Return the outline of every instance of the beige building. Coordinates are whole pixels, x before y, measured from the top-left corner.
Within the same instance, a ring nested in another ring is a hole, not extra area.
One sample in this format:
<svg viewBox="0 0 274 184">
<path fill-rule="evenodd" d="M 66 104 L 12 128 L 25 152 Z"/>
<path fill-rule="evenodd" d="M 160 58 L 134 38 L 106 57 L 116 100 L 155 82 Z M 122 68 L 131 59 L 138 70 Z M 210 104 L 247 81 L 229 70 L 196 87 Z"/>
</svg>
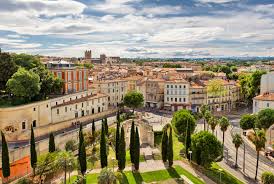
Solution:
<svg viewBox="0 0 274 184">
<path fill-rule="evenodd" d="M 117 105 L 123 102 L 123 99 L 127 91 L 128 82 L 125 80 L 121 80 L 117 79 L 115 80 L 96 81 L 94 81 L 93 85 L 95 89 L 96 87 L 97 92 L 105 94 L 109 97 L 107 97 L 108 101 L 107 102 L 109 106 L 117 107 Z"/>
<path fill-rule="evenodd" d="M 207 104 L 207 91 L 205 86 L 204 85 L 192 82 L 190 85 L 190 92 L 189 96 L 191 104 L 191 108 L 193 112 L 200 112 L 200 108 L 203 104 Z"/>
<path fill-rule="evenodd" d="M 189 83 L 186 81 L 182 79 L 178 80 L 174 80 L 166 81 L 164 85 L 164 108 L 167 110 L 176 111 L 182 109 L 191 109 L 191 106 L 189 96 Z"/>
<path fill-rule="evenodd" d="M 155 108 L 159 109 L 163 107 L 164 97 L 164 85 L 165 80 L 161 79 L 150 79 L 146 80 L 146 83 L 145 104 L 146 107 Z"/>
<path fill-rule="evenodd" d="M 104 112 L 108 111 L 108 100 L 106 95 L 102 94 L 95 94 L 89 91 L 82 92 L 66 95 L 60 97 L 34 103 L 12 107 L 4 108 L 0 108 L 0 129 L 4 131 L 6 135 L 7 140 L 9 141 L 28 140 L 29 138 L 31 125 L 34 127 L 36 136 L 40 136 L 48 134 L 48 133 L 60 130 L 74 126 L 79 122 L 87 121 L 99 116 Z"/>
<path fill-rule="evenodd" d="M 264 109 L 269 108 L 274 109 L 274 93 L 266 93 L 261 95 L 260 95 L 253 98 L 253 113 L 256 113 Z"/>
</svg>

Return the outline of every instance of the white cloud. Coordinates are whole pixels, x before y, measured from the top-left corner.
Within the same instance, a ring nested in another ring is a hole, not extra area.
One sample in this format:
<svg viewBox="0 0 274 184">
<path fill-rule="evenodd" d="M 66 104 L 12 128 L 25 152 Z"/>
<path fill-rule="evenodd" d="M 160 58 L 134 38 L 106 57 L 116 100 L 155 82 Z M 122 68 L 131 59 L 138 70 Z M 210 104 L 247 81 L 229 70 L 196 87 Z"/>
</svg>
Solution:
<svg viewBox="0 0 274 184">
<path fill-rule="evenodd" d="M 239 1 L 241 0 L 195 0 L 201 3 L 214 3 L 219 4 L 232 2 Z"/>
</svg>

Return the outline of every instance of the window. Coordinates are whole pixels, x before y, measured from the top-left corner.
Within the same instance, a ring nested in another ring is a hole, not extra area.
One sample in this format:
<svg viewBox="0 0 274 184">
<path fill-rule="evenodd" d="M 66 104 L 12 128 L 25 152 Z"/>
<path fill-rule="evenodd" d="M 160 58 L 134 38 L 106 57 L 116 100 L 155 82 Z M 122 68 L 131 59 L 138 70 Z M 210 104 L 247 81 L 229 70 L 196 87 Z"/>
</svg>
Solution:
<svg viewBox="0 0 274 184">
<path fill-rule="evenodd" d="M 171 102 L 173 102 L 173 98 L 171 98 Z"/>
<path fill-rule="evenodd" d="M 58 102 L 56 102 L 56 105 L 58 105 Z"/>
<path fill-rule="evenodd" d="M 181 98 L 179 98 L 179 102 L 181 102 Z"/>
<path fill-rule="evenodd" d="M 175 98 L 175 102 L 177 102 L 177 98 Z"/>
<path fill-rule="evenodd" d="M 82 104 L 82 109 L 83 107 L 83 102 Z"/>
<path fill-rule="evenodd" d="M 57 76 L 61 79 L 62 79 L 62 72 L 58 72 Z"/>
<path fill-rule="evenodd" d="M 73 77 L 76 82 L 77 77 L 76 79 L 76 73 L 78 72 L 74 71 L 73 73 Z"/>
<path fill-rule="evenodd" d="M 94 114 L 94 108 L 92 108 L 92 114 Z"/>
<path fill-rule="evenodd" d="M 267 103 L 267 107 L 269 107 L 269 103 Z"/>
<path fill-rule="evenodd" d="M 173 85 L 171 85 L 171 88 L 173 88 Z"/>
<path fill-rule="evenodd" d="M 70 97 L 70 102 L 72 100 Z"/>
<path fill-rule="evenodd" d="M 167 90 L 167 94 L 169 94 L 169 90 Z"/>
<path fill-rule="evenodd" d="M 79 71 L 79 80 L 82 81 L 82 71 Z"/>
<path fill-rule="evenodd" d="M 177 85 L 175 85 L 175 88 L 177 88 Z"/>
<path fill-rule="evenodd" d="M 167 101 L 169 101 L 169 97 L 167 97 Z"/>
<path fill-rule="evenodd" d="M 36 120 L 33 120 L 32 125 L 34 129 L 36 126 Z"/>
<path fill-rule="evenodd" d="M 57 114 L 59 114 L 59 109 L 57 109 Z"/>
<path fill-rule="evenodd" d="M 78 112 L 75 112 L 75 118 L 78 118 Z"/>
<path fill-rule="evenodd" d="M 24 122 L 22 122 L 22 130 L 25 130 L 26 128 L 26 123 Z"/>
<path fill-rule="evenodd" d="M 100 113 L 100 107 L 98 107 L 98 113 Z"/>
<path fill-rule="evenodd" d="M 185 84 L 183 87 L 186 88 Z"/>
<path fill-rule="evenodd" d="M 67 112 L 67 107 L 65 107 L 65 112 Z"/>
<path fill-rule="evenodd" d="M 183 102 L 186 102 L 186 98 L 183 98 Z"/>
<path fill-rule="evenodd" d="M 180 86 L 179 84 L 179 88 L 182 88 L 181 84 Z"/>
<path fill-rule="evenodd" d="M 36 108 L 33 108 L 33 111 L 36 111 Z"/>
<path fill-rule="evenodd" d="M 68 75 L 68 81 L 71 81 L 71 72 L 69 70 Z"/>
<path fill-rule="evenodd" d="M 65 103 L 65 100 L 63 100 L 63 103 Z"/>
<path fill-rule="evenodd" d="M 48 109 L 48 104 L 46 106 Z"/>
<path fill-rule="evenodd" d="M 75 109 L 77 109 L 77 103 L 75 106 Z"/>
</svg>

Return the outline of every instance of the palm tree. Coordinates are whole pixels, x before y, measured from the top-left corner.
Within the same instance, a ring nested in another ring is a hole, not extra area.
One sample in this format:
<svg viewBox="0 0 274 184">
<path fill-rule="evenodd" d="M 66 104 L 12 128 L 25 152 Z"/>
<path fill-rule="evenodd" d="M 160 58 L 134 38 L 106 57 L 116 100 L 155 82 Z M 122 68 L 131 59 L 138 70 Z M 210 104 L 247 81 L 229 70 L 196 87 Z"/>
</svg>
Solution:
<svg viewBox="0 0 274 184">
<path fill-rule="evenodd" d="M 205 115 L 208 110 L 208 106 L 203 104 L 200 109 L 201 114 L 204 122 L 204 132 L 206 129 L 206 120 Z"/>
<path fill-rule="evenodd" d="M 258 166 L 259 162 L 259 158 L 260 152 L 265 146 L 266 139 L 265 134 L 265 132 L 266 131 L 257 129 L 253 132 L 255 132 L 255 136 L 253 140 L 253 142 L 256 148 L 257 156 L 256 171 L 255 176 L 255 180 L 257 180 Z"/>
<path fill-rule="evenodd" d="M 60 152 L 58 152 L 57 159 L 56 158 L 58 168 L 61 168 L 59 169 L 64 170 L 64 183 L 66 184 L 67 169 L 68 170 L 73 170 L 71 169 L 75 167 L 75 159 L 73 154 L 71 153 L 73 152 L 62 151 Z"/>
<path fill-rule="evenodd" d="M 209 119 L 208 124 L 210 125 L 212 132 L 213 135 L 215 130 L 215 129 L 218 124 L 218 119 L 217 121 L 216 117 L 213 116 Z"/>
<path fill-rule="evenodd" d="M 211 111 L 207 110 L 205 113 L 204 117 L 207 123 L 209 123 L 209 121 L 212 116 L 212 115 Z M 208 131 L 208 128 L 207 129 Z"/>
<path fill-rule="evenodd" d="M 116 177 L 114 173 L 111 169 L 107 168 L 103 168 L 101 171 L 99 176 L 98 177 L 98 184 L 109 184 L 116 183 Z"/>
<path fill-rule="evenodd" d="M 220 128 L 223 133 L 223 148 L 224 146 L 225 133 L 230 124 L 228 118 L 227 118 L 223 116 L 223 118 L 222 116 L 219 120 L 219 124 Z"/>
<path fill-rule="evenodd" d="M 235 167 L 237 167 L 238 153 L 238 148 L 239 148 L 242 143 L 243 145 L 243 140 L 241 136 L 239 135 L 241 134 L 236 134 L 238 133 L 234 134 L 232 138 L 234 139 L 232 141 L 235 146 L 236 150 L 236 158 Z"/>
</svg>

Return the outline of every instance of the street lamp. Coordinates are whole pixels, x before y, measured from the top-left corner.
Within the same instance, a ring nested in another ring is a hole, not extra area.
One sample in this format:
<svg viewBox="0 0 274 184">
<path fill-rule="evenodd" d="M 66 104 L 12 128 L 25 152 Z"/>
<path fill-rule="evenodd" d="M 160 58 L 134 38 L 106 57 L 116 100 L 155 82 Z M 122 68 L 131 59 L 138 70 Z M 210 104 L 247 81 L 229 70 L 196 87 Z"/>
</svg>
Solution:
<svg viewBox="0 0 274 184">
<path fill-rule="evenodd" d="M 113 167 L 113 173 L 114 171 L 115 158 L 114 157 L 110 158 L 112 159 Z"/>
<path fill-rule="evenodd" d="M 192 155 L 192 151 L 190 149 L 188 152 L 190 155 L 190 161 L 191 163 Z"/>
<path fill-rule="evenodd" d="M 223 171 L 223 169 L 218 169 L 220 174 L 220 184 L 221 184 L 221 175 Z"/>
</svg>

